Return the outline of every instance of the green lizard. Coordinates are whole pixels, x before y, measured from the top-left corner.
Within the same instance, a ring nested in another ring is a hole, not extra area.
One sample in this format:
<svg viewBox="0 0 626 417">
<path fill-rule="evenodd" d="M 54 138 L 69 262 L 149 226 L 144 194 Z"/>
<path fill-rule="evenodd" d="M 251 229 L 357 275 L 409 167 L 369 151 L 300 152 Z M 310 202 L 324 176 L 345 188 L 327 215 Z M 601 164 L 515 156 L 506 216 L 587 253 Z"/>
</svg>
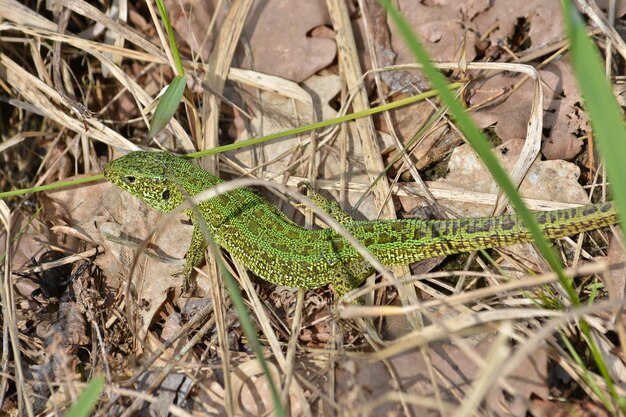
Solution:
<svg viewBox="0 0 626 417">
<path fill-rule="evenodd" d="M 374 270 L 349 243 L 332 229 L 309 230 L 296 225 L 280 211 L 252 190 L 238 189 L 198 204 L 198 210 L 217 244 L 225 249 L 236 259 L 261 278 L 280 285 L 311 289 L 331 283 L 338 296 L 358 287 Z M 438 256 L 532 241 L 532 237 L 516 215 L 446 220 L 425 220 L 415 219 L 372 221 L 356 221 L 344 214 L 333 214 L 352 235 L 386 266 L 402 265 Z M 107 164 L 103 170 L 106 178 L 161 212 L 168 212 L 181 205 L 187 196 L 193 196 L 223 181 L 180 157 L 164 152 L 132 152 Z M 534 213 L 537 221 L 548 238 L 558 238 L 611 225 L 617 223 L 617 214 L 611 202 L 567 209 Z M 187 210 L 194 226 L 192 241 L 186 258 L 183 289 L 190 290 L 192 269 L 203 261 L 207 245 L 192 210 Z"/>
</svg>

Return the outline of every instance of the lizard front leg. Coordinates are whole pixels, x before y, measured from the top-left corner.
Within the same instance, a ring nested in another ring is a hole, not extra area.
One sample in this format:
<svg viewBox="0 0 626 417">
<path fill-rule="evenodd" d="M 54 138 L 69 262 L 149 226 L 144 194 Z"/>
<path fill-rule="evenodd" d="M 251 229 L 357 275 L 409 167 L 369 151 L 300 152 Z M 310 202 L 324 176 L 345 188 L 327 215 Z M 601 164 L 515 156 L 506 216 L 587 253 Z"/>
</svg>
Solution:
<svg viewBox="0 0 626 417">
<path fill-rule="evenodd" d="M 185 294 L 192 294 L 196 287 L 196 283 L 192 278 L 193 269 L 200 264 L 204 260 L 207 247 L 207 243 L 196 220 L 192 218 L 193 228 L 192 238 L 190 246 L 186 255 L 186 264 L 183 273 L 183 282 L 182 289 Z"/>
</svg>

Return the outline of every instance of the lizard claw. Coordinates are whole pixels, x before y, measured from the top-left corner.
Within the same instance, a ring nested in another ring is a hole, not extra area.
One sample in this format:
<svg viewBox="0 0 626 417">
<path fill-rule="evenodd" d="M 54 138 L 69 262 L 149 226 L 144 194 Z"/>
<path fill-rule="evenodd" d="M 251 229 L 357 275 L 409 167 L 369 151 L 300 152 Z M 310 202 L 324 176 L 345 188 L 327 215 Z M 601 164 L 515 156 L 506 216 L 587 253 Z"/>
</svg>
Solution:
<svg viewBox="0 0 626 417">
<path fill-rule="evenodd" d="M 171 275 L 174 277 L 178 277 L 183 276 L 183 282 L 181 287 L 183 296 L 192 296 L 196 289 L 196 283 L 194 279 L 192 279 L 191 275 L 187 270 L 182 270 Z"/>
<path fill-rule="evenodd" d="M 196 289 L 196 284 L 194 280 L 193 281 L 190 277 L 185 279 L 184 280 L 182 287 L 182 292 L 184 296 L 186 296 L 191 297 L 194 293 Z"/>
</svg>

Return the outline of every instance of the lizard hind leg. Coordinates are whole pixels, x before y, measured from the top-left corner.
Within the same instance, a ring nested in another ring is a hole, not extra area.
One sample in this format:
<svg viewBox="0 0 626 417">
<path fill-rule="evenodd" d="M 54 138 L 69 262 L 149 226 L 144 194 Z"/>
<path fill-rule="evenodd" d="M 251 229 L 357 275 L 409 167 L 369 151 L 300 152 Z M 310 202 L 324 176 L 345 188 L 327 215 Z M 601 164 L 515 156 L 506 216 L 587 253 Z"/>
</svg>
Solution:
<svg viewBox="0 0 626 417">
<path fill-rule="evenodd" d="M 332 282 L 332 288 L 335 298 L 335 304 L 345 295 L 349 292 L 355 289 L 349 281 L 345 279 L 347 277 L 340 277 Z M 365 304 L 364 300 L 360 296 L 354 303 L 361 304 Z"/>
<path fill-rule="evenodd" d="M 367 277 L 371 275 L 373 271 L 370 265 L 363 259 L 358 259 L 357 261 L 346 264 L 330 283 L 331 284 L 337 300 L 353 290 L 360 287 Z M 358 304 L 364 304 L 364 299 L 361 297 L 354 301 Z"/>
<path fill-rule="evenodd" d="M 349 292 L 361 286 L 368 276 L 373 273 L 373 269 L 370 264 L 359 256 L 347 262 L 330 282 L 337 300 Z M 305 189 L 309 198 L 324 211 L 344 227 L 348 226 L 358 221 L 349 214 L 343 210 L 337 202 L 326 198 L 317 191 L 307 182 L 301 182 L 298 186 Z M 361 297 L 354 301 L 358 304 L 365 304 L 364 299 Z"/>
<path fill-rule="evenodd" d="M 330 200 L 323 196 L 308 183 L 306 182 L 300 182 L 297 186 L 302 187 L 306 190 L 308 196 L 317 206 L 343 226 L 346 226 L 356 221 L 352 216 L 342 209 L 337 201 Z"/>
</svg>

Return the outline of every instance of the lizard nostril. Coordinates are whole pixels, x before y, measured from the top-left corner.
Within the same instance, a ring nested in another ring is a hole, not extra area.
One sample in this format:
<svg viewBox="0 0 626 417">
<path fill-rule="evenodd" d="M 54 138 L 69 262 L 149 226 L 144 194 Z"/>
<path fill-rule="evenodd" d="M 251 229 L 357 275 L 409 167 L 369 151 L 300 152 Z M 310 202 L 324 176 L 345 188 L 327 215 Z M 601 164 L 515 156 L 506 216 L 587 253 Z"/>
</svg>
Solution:
<svg viewBox="0 0 626 417">
<path fill-rule="evenodd" d="M 163 200 L 169 200 L 170 196 L 170 192 L 169 190 L 165 190 L 164 192 L 163 190 L 162 196 Z"/>
<path fill-rule="evenodd" d="M 124 178 L 125 182 L 132 183 L 135 181 L 135 177 L 133 176 L 127 176 Z"/>
</svg>

